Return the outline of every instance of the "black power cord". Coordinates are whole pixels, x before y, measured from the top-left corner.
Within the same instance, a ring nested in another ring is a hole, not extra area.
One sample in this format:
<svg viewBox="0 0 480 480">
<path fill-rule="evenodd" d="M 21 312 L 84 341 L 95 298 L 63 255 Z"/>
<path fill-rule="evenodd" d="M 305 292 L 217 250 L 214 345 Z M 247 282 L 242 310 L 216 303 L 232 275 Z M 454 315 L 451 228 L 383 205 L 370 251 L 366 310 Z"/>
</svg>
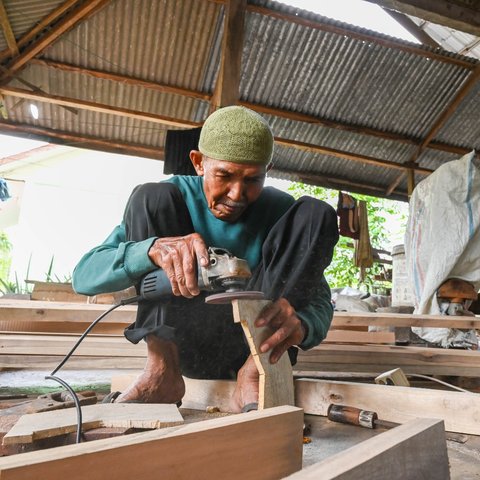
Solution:
<svg viewBox="0 0 480 480">
<path fill-rule="evenodd" d="M 77 413 L 77 424 L 76 443 L 81 443 L 82 435 L 82 413 L 79 399 L 73 389 L 63 380 L 55 375 L 64 365 L 68 360 L 91 330 L 107 315 L 119 307 L 137 302 L 142 299 L 142 296 L 131 297 L 121 301 L 111 307 L 90 324 L 75 344 L 55 369 L 51 373 L 44 378 L 48 380 L 53 380 L 60 384 L 68 390 L 74 401 Z"/>
</svg>

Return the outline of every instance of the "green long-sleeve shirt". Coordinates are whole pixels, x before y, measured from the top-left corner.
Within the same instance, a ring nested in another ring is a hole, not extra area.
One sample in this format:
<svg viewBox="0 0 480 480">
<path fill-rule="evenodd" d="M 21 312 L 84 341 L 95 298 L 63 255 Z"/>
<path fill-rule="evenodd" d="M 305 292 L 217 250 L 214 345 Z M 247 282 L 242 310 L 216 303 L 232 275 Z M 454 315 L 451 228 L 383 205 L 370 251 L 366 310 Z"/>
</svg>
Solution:
<svg viewBox="0 0 480 480">
<path fill-rule="evenodd" d="M 247 260 L 252 271 L 258 264 L 261 257 L 261 248 L 266 237 L 273 226 L 295 201 L 292 196 L 270 187 L 265 188 L 255 203 L 251 205 L 237 222 L 230 223 L 217 219 L 210 211 L 204 194 L 202 177 L 175 176 L 167 181 L 178 186 L 187 205 L 193 224 L 195 232 L 199 233 L 208 245 L 221 247 L 226 249 L 236 256 Z M 90 295 L 121 290 L 136 284 L 147 273 L 158 267 L 149 260 L 148 252 L 156 237 L 137 242 L 126 240 L 125 224 L 121 223 L 112 232 L 104 242 L 84 255 L 73 272 L 73 287 L 79 293 Z M 317 280 L 316 295 L 312 301 L 296 312 L 308 327 L 308 333 L 300 347 L 307 349 L 319 344 L 326 336 L 333 314 L 330 290 L 324 276 Z"/>
</svg>

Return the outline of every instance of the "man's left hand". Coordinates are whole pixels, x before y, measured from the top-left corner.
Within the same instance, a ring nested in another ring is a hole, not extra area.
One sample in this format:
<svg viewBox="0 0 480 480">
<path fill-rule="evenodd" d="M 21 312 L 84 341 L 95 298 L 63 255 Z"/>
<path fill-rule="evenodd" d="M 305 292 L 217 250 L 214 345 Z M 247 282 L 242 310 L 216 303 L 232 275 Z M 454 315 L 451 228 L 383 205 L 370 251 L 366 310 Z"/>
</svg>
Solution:
<svg viewBox="0 0 480 480">
<path fill-rule="evenodd" d="M 277 363 L 282 355 L 287 351 L 289 347 L 300 344 L 303 340 L 305 336 L 305 329 L 302 323 L 296 314 L 295 310 L 285 298 L 281 298 L 264 308 L 255 322 L 255 327 L 269 326 L 274 332 L 270 337 L 261 344 L 260 351 L 262 353 L 272 350 L 270 357 L 270 363 Z"/>
</svg>

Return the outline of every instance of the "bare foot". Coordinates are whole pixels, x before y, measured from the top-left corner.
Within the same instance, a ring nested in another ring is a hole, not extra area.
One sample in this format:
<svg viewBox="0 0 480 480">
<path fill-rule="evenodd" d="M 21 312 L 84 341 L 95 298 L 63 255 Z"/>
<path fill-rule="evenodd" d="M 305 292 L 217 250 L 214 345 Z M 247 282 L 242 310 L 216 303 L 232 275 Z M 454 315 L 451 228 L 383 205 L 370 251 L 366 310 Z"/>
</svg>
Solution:
<svg viewBox="0 0 480 480">
<path fill-rule="evenodd" d="M 259 373 L 252 357 L 250 354 L 245 363 L 239 371 L 237 375 L 237 381 L 235 389 L 230 401 L 230 411 L 234 413 L 240 413 L 245 405 L 253 403 L 258 403 L 259 399 Z"/>
<path fill-rule="evenodd" d="M 129 388 L 114 400 L 118 403 L 130 401 L 135 401 L 143 403 L 177 403 L 182 399 L 185 393 L 185 384 L 181 373 L 179 364 L 178 347 L 174 342 L 161 339 L 153 335 L 146 336 L 147 346 L 147 361 L 143 372 Z"/>
</svg>

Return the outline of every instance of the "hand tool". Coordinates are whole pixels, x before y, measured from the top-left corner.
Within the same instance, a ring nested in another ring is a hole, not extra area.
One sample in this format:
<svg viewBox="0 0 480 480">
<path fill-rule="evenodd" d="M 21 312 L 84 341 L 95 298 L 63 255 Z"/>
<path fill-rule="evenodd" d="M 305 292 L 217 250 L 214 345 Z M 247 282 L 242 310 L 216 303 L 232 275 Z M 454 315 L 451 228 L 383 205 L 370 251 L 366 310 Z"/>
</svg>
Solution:
<svg viewBox="0 0 480 480">
<path fill-rule="evenodd" d="M 377 413 L 372 411 L 364 410 L 355 407 L 332 404 L 328 406 L 327 414 L 327 418 L 332 421 L 347 424 L 360 426 L 372 429 L 378 427 L 390 428 L 398 426 L 399 424 L 378 419 Z"/>
<path fill-rule="evenodd" d="M 198 285 L 201 291 L 219 291 L 224 290 L 224 292 L 208 296 L 205 301 L 208 303 L 227 303 L 234 299 L 242 298 L 253 299 L 264 299 L 263 292 L 255 291 L 243 291 L 246 285 L 251 276 L 251 272 L 246 260 L 235 257 L 226 249 L 214 247 L 209 247 L 208 251 L 210 263 L 206 268 L 197 263 L 198 281 Z M 140 291 L 141 300 L 153 301 L 157 301 L 172 295 L 172 290 L 170 282 L 165 272 L 160 268 L 149 273 L 141 280 Z"/>
</svg>

